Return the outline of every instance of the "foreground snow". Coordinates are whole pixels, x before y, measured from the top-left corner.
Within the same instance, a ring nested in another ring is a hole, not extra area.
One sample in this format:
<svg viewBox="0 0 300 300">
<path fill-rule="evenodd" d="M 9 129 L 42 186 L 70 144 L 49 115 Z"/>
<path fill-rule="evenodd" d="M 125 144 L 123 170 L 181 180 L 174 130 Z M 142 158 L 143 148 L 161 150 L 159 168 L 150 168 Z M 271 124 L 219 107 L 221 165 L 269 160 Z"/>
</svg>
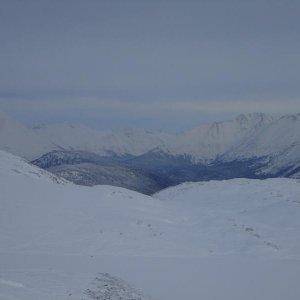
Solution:
<svg viewBox="0 0 300 300">
<path fill-rule="evenodd" d="M 199 242 L 199 248 L 210 248 L 208 252 L 220 254 L 238 253 L 265 254 L 274 256 L 299 258 L 300 250 L 300 238 L 297 238 L 300 227 L 300 188 L 299 181 L 288 179 L 269 179 L 263 180 L 233 179 L 235 180 L 216 181 L 193 183 L 186 183 L 161 191 L 154 196 L 166 202 L 170 207 L 174 207 L 186 216 L 186 222 L 195 234 L 192 238 Z"/>
<path fill-rule="evenodd" d="M 290 299 L 300 299 L 298 280 L 300 273 L 300 241 L 299 237 L 300 223 L 300 181 L 288 179 L 252 180 L 239 179 L 219 182 L 189 183 L 170 188 L 150 197 L 128 190 L 109 186 L 81 187 L 62 181 L 10 154 L 0 151 L 0 299 L 94 299 L 105 299 L 102 288 L 93 290 L 101 273 L 101 283 L 108 281 L 107 299 L 113 299 L 125 289 L 122 300 L 131 295 L 133 299 L 148 299 L 149 294 L 154 299 Z"/>
<path fill-rule="evenodd" d="M 132 256 L 105 256 L 101 255 L 92 257 L 85 255 L 23 254 L 7 255 L 1 254 L 0 285 L 0 300 L 32 300 L 38 299 L 49 300 L 64 299 L 89 300 L 85 292 L 88 288 L 96 291 L 95 280 L 101 271 L 121 279 L 121 287 L 124 281 L 137 291 L 141 290 L 145 298 L 141 299 L 166 300 L 201 299 L 208 300 L 216 299 L 229 300 L 300 300 L 299 280 L 300 270 L 300 260 L 274 259 L 251 257 L 242 257 L 237 255 L 229 256 L 193 257 L 154 257 Z"/>
</svg>

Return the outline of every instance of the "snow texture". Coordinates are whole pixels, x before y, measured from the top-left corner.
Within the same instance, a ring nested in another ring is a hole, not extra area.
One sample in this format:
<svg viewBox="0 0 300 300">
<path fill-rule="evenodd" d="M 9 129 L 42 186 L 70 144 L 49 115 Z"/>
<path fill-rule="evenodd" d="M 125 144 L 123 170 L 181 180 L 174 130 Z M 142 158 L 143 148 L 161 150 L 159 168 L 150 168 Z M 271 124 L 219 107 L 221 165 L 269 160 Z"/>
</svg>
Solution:
<svg viewBox="0 0 300 300">
<path fill-rule="evenodd" d="M 154 299 L 174 300 L 181 299 L 230 299 L 297 300 L 300 296 L 299 280 L 300 272 L 300 241 L 299 236 L 300 224 L 299 179 L 276 179 L 260 180 L 240 179 L 184 184 L 164 190 L 151 197 L 121 188 L 109 186 L 82 187 L 54 179 L 52 175 L 28 164 L 23 160 L 5 152 L 0 151 L 0 299 L 82 299 L 89 297 L 125 299 L 142 297 L 134 286 L 140 288 Z"/>
</svg>

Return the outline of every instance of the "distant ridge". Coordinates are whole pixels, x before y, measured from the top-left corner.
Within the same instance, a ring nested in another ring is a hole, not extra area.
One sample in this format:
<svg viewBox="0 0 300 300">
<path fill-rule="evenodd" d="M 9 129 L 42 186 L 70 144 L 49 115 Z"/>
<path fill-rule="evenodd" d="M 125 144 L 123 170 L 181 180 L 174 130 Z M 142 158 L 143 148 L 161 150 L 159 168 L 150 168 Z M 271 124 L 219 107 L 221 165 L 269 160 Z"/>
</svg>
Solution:
<svg viewBox="0 0 300 300">
<path fill-rule="evenodd" d="M 277 116 L 260 113 L 242 114 L 231 120 L 204 124 L 179 134 L 172 134 L 136 128 L 108 131 L 98 131 L 83 125 L 65 124 L 44 125 L 28 128 L 0 113 L 0 148 L 23 157 L 37 165 L 78 184 L 94 185 L 103 183 L 126 187 L 148 193 L 154 192 L 165 187 L 187 181 L 193 181 L 242 177 L 253 178 L 284 177 L 300 178 L 300 114 Z M 131 177 L 130 181 L 125 184 L 124 177 Z"/>
</svg>

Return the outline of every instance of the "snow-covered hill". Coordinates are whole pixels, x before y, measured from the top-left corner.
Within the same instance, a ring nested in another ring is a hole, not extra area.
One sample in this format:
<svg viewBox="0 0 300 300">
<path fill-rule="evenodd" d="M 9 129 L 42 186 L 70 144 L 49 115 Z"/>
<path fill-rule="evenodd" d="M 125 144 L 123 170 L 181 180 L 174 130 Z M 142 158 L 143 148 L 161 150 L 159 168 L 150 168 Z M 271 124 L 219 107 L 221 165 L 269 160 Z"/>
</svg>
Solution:
<svg viewBox="0 0 300 300">
<path fill-rule="evenodd" d="M 139 287 L 156 299 L 181 299 L 185 296 L 190 299 L 212 298 L 215 291 L 213 275 L 221 277 L 218 260 L 222 256 L 231 268 L 224 271 L 218 292 L 225 299 L 240 299 L 239 293 L 235 294 L 234 284 L 243 287 L 243 291 L 249 291 L 243 299 L 253 299 L 261 281 L 264 282 L 264 299 L 277 299 L 278 288 L 285 299 L 296 300 L 300 292 L 297 282 L 300 270 L 294 270 L 300 251 L 300 242 L 298 235 L 300 228 L 300 217 L 299 200 L 300 188 L 299 181 L 290 179 L 249 180 L 243 179 L 202 183 L 189 183 L 167 189 L 151 197 L 121 188 L 109 186 L 83 187 L 56 180 L 46 172 L 28 164 L 23 160 L 0 150 L 0 299 L 92 299 L 104 292 L 101 284 L 109 283 L 107 293 L 117 296 L 119 288 L 126 287 L 125 295 L 141 295 L 136 289 L 130 287 L 121 280 L 115 280 L 115 275 Z M 239 260 L 240 255 L 253 255 L 256 260 Z M 289 288 L 282 287 L 282 281 L 289 277 Z M 111 273 L 98 281 L 97 274 Z M 202 285 L 203 278 L 211 278 L 212 282 Z M 274 275 L 274 267 L 281 270 L 280 275 Z M 234 256 L 237 260 L 230 261 L 224 255 Z M 267 277 L 257 277 L 261 272 L 267 272 Z M 273 278 L 271 286 L 264 278 Z M 182 285 L 177 283 L 185 280 L 191 283 Z M 256 284 L 250 278 L 261 278 Z M 271 269 L 265 259 L 272 260 Z M 293 259 L 291 263 L 282 261 L 282 259 Z M 232 282 L 225 281 L 229 273 Z M 250 271 L 243 277 L 245 267 Z M 250 279 L 252 286 L 244 286 Z M 209 257 L 214 260 L 203 260 L 202 257 Z M 234 288 L 228 290 L 228 284 Z M 291 286 L 293 290 L 292 297 L 290 293 Z"/>
<path fill-rule="evenodd" d="M 0 233 L 1 250 L 8 252 L 20 251 L 24 252 L 29 251 L 46 252 L 61 251 L 73 253 L 101 253 L 112 254 L 112 252 L 119 253 L 151 252 L 157 250 L 158 231 L 165 227 L 165 210 L 161 202 L 150 197 L 126 189 L 109 186 L 98 186 L 93 188 L 77 186 L 72 184 L 55 184 L 51 174 L 28 164 L 23 160 L 10 154 L 0 151 L 0 188 L 1 192 Z M 138 241 L 139 236 L 144 238 L 142 244 Z M 152 236 L 157 232 L 157 237 Z"/>
<path fill-rule="evenodd" d="M 295 253 L 300 253 L 300 240 L 295 241 L 300 224 L 297 216 L 300 212 L 300 181 L 288 179 L 269 179 L 263 180 L 235 179 L 234 180 L 216 181 L 193 183 L 186 183 L 166 189 L 153 196 L 167 202 L 181 210 L 183 214 L 189 214 L 188 222 L 195 225 L 194 229 L 198 232 L 198 237 L 212 253 L 231 253 L 237 251 L 255 253 L 262 251 L 277 253 L 283 256 L 299 256 Z M 244 243 L 242 241 L 246 234 L 251 239 Z"/>
</svg>

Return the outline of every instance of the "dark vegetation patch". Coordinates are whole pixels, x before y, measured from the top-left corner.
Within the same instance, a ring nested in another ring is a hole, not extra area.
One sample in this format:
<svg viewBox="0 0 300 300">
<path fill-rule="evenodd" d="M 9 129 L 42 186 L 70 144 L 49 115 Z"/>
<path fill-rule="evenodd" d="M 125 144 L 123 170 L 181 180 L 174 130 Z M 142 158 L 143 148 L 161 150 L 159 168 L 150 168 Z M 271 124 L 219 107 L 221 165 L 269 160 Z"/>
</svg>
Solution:
<svg viewBox="0 0 300 300">
<path fill-rule="evenodd" d="M 193 162 L 190 156 L 174 156 L 161 151 L 151 151 L 139 156 L 126 155 L 122 156 L 113 155 L 109 156 L 105 156 L 83 151 L 65 151 L 63 150 L 50 152 L 33 161 L 32 163 L 54 174 L 80 185 L 85 185 L 90 186 L 104 184 L 123 187 L 141 192 L 147 194 L 152 194 L 162 189 L 189 181 L 194 182 L 198 181 L 221 180 L 236 178 L 244 178 L 263 179 L 273 177 L 288 177 L 300 170 L 290 166 L 274 174 L 265 174 L 259 171 L 269 163 L 268 158 L 256 158 L 245 160 L 236 160 L 228 162 L 218 159 L 208 165 Z"/>
</svg>

